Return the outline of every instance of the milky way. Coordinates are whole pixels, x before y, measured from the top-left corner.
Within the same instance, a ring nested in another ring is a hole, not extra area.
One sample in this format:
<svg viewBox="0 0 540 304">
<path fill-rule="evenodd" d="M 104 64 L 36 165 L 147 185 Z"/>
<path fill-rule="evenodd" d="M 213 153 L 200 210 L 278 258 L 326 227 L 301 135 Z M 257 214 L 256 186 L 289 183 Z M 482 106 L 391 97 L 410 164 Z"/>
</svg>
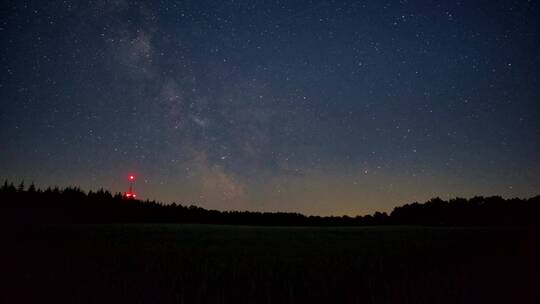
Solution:
<svg viewBox="0 0 540 304">
<path fill-rule="evenodd" d="M 103 187 L 115 191 L 126 191 L 128 174 L 137 174 L 135 189 L 139 197 L 225 210 L 293 211 L 308 214 L 363 214 L 437 196 L 444 198 L 475 195 L 532 196 L 540 190 L 540 8 L 537 3 L 525 1 L 454 2 L 391 1 L 116 1 L 8 1 L 2 3 L 1 40 L 0 177 L 40 185 L 78 185 L 87 190 Z"/>
</svg>

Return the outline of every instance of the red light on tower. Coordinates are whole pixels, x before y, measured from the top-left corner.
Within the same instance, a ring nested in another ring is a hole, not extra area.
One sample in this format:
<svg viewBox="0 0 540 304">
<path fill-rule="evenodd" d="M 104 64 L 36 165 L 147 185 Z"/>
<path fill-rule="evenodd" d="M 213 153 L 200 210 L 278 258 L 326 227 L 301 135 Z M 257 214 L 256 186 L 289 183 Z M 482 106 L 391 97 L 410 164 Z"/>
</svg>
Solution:
<svg viewBox="0 0 540 304">
<path fill-rule="evenodd" d="M 134 199 L 136 198 L 136 194 L 133 191 L 133 183 L 135 179 L 135 176 L 130 174 L 128 178 L 130 183 L 129 186 L 129 190 L 124 195 L 125 199 Z"/>
</svg>

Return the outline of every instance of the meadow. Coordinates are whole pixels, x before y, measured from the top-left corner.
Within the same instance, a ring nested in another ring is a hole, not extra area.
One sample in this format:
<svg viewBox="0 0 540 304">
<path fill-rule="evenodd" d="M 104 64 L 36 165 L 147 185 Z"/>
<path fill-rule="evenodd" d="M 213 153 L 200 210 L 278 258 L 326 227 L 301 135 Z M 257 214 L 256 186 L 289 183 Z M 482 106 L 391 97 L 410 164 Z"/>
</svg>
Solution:
<svg viewBox="0 0 540 304">
<path fill-rule="evenodd" d="M 536 231 L 518 228 L 462 228 L 399 226 L 371 227 L 264 227 L 208 225 L 117 224 L 113 225 L 7 225 L 3 227 L 2 271 L 3 282 L 0 303 L 40 302 L 103 303 L 381 303 L 531 303 L 538 297 L 539 249 Z"/>
</svg>

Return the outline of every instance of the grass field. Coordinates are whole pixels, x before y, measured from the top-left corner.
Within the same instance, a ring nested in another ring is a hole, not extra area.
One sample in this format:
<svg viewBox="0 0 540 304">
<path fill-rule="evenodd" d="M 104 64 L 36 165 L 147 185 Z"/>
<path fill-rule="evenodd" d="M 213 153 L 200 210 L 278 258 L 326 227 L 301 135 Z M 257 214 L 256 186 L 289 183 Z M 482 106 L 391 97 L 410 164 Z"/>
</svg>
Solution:
<svg viewBox="0 0 540 304">
<path fill-rule="evenodd" d="M 359 303 L 531 303 L 538 299 L 539 249 L 536 232 L 522 229 L 492 228 L 365 227 L 361 228 L 312 228 L 219 226 L 205 225 L 117 225 L 39 226 L 4 226 L 2 269 L 3 282 L 0 303 L 34 302 L 157 303 Z"/>
</svg>

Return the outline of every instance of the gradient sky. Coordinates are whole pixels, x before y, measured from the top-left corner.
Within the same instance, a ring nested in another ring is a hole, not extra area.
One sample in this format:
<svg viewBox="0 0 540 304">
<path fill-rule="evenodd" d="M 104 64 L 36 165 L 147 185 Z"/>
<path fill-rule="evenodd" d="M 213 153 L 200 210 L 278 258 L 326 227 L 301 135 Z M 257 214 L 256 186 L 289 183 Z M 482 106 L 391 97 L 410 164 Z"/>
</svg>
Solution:
<svg viewBox="0 0 540 304">
<path fill-rule="evenodd" d="M 540 192 L 540 7 L 536 1 L 102 1 L 1 1 L 0 145 L 0 177 L 17 182 L 23 179 L 42 187 L 52 185 L 78 185 L 87 190 L 103 187 L 115 191 L 126 191 L 128 173 L 139 176 L 135 188 L 140 197 L 225 210 L 297 211 L 307 214 L 352 215 L 391 210 L 394 206 L 435 197 L 494 195 L 528 197 Z"/>
</svg>

